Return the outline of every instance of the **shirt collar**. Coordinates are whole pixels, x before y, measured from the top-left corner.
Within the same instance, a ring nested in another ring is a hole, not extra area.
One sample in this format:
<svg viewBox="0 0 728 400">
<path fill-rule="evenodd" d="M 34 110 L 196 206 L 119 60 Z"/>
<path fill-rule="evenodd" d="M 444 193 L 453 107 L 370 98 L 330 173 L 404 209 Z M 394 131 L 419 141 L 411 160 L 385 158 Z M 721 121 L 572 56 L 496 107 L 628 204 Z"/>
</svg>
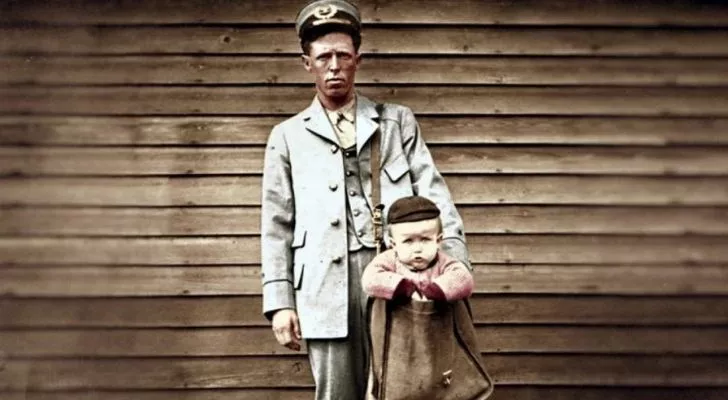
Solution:
<svg viewBox="0 0 728 400">
<path fill-rule="evenodd" d="M 336 110 L 329 110 L 324 108 L 331 121 L 336 122 L 339 118 L 339 114 L 343 115 L 345 119 L 354 124 L 355 118 L 355 114 L 356 96 L 354 96 L 348 103 Z"/>
</svg>

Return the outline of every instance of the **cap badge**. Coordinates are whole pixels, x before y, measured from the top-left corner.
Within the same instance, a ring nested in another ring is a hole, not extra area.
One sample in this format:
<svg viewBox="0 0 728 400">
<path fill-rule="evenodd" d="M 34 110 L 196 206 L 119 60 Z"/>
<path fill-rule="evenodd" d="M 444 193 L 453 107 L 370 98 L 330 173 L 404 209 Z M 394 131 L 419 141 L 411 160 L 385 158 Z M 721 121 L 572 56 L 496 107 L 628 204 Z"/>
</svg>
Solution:
<svg viewBox="0 0 728 400">
<path fill-rule="evenodd" d="M 319 19 L 329 19 L 331 18 L 336 14 L 338 10 L 336 6 L 332 5 L 324 5 L 316 8 L 314 12 L 314 16 Z"/>
</svg>

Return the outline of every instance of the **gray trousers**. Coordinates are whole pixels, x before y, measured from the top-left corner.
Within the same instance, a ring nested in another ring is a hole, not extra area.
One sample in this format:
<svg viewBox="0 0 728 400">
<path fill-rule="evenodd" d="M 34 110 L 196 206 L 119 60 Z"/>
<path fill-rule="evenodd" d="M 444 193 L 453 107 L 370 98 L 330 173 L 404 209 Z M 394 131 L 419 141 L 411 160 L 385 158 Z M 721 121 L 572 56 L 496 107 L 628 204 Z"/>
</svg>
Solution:
<svg viewBox="0 0 728 400">
<path fill-rule="evenodd" d="M 308 355 L 316 386 L 315 400 L 363 400 L 365 396 L 368 368 L 369 348 L 365 315 L 366 309 L 366 298 L 361 285 L 361 274 L 363 270 L 376 254 L 374 249 L 364 248 L 348 255 L 349 274 L 348 290 L 349 294 L 348 327 L 349 334 L 347 338 L 337 339 L 311 339 L 307 340 Z"/>
</svg>

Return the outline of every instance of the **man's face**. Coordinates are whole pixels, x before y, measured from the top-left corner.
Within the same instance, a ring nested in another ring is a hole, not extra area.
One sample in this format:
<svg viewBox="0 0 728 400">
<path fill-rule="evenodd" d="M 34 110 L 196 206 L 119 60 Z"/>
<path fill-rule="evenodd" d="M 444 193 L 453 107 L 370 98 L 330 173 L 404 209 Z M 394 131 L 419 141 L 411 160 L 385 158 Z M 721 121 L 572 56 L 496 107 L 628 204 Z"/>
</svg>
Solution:
<svg viewBox="0 0 728 400">
<path fill-rule="evenodd" d="M 391 242 L 399 260 L 413 269 L 418 270 L 425 269 L 436 256 L 442 237 L 439 219 L 435 218 L 421 221 L 392 224 L 389 229 L 390 237 Z"/>
<path fill-rule="evenodd" d="M 311 43 L 310 52 L 303 55 L 304 68 L 314 76 L 317 93 L 325 99 L 339 103 L 350 99 L 353 94 L 355 75 L 359 65 L 361 57 L 355 50 L 351 37 L 347 34 L 338 32 L 332 32 L 321 37 Z"/>
</svg>

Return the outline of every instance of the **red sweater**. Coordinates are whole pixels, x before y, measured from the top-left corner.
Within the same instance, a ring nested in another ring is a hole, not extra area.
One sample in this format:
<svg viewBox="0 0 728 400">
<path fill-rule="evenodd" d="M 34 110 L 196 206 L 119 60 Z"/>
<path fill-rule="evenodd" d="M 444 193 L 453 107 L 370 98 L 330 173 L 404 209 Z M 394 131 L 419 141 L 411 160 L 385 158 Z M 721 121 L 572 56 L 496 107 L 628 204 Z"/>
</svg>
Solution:
<svg viewBox="0 0 728 400">
<path fill-rule="evenodd" d="M 362 283 L 363 289 L 369 296 L 391 300 L 395 290 L 402 280 L 406 278 L 413 282 L 419 290 L 430 282 L 436 283 L 444 293 L 448 302 L 466 298 L 471 295 L 474 285 L 474 281 L 470 270 L 461 262 L 451 257 L 442 251 L 438 251 L 436 262 L 426 269 L 418 271 L 411 270 L 397 259 L 393 248 L 383 252 L 373 259 L 365 269 L 362 276 Z"/>
</svg>

